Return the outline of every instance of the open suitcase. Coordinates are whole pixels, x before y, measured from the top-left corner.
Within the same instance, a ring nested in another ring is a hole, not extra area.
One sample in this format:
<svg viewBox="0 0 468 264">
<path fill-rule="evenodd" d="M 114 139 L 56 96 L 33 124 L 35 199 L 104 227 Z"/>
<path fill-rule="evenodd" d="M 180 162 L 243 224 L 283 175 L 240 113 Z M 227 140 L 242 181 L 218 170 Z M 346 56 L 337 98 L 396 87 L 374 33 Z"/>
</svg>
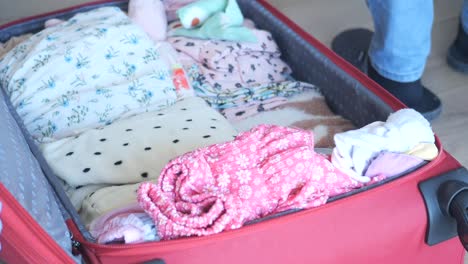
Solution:
<svg viewBox="0 0 468 264">
<path fill-rule="evenodd" d="M 438 139 L 439 156 L 433 161 L 410 174 L 334 198 L 325 205 L 317 208 L 274 215 L 238 229 L 211 236 L 132 245 L 102 245 L 95 243 L 84 227 L 69 200 L 28 133 L 4 95 L 0 92 L 0 173 L 4 173 L 12 181 L 0 183 L 1 229 L 0 239 L 1 245 L 0 258 L 8 263 L 72 263 L 81 259 L 90 263 L 463 263 L 464 249 L 460 241 L 468 241 L 467 199 L 468 173 L 448 152 L 444 151 Z M 284 59 L 292 68 L 297 79 L 317 84 L 322 90 L 331 108 L 360 127 L 377 120 L 385 120 L 389 113 L 405 106 L 400 102 L 299 27 L 264 0 L 238 0 L 244 15 L 253 20 L 258 26 L 271 32 L 282 50 Z M 128 1 L 100 1 L 16 21 L 0 27 L 0 43 L 16 35 L 40 31 L 45 20 L 53 17 L 67 18 L 76 13 L 107 5 L 116 5 L 125 9 Z M 41 227 L 37 219 L 44 220 Z M 71 235 L 66 231 L 65 222 Z"/>
</svg>

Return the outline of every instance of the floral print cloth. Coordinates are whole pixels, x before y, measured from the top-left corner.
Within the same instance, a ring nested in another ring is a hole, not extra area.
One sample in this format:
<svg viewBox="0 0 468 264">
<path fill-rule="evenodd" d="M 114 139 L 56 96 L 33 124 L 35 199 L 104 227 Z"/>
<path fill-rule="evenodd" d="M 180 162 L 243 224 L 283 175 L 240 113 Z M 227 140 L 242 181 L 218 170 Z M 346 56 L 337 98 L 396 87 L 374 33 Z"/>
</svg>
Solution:
<svg viewBox="0 0 468 264">
<path fill-rule="evenodd" d="M 313 89 L 314 85 L 294 81 L 290 78 L 291 68 L 280 58 L 281 53 L 271 34 L 266 31 L 256 29 L 250 20 L 245 20 L 244 25 L 253 31 L 258 41 L 254 43 L 241 43 L 226 41 L 193 39 L 185 37 L 169 37 L 168 40 L 179 53 L 181 61 L 187 72 L 197 95 L 209 102 L 211 106 L 217 109 L 226 109 L 253 102 L 266 100 L 278 96 L 289 96 L 303 91 L 307 88 Z M 177 21 L 170 25 L 170 32 L 179 26 Z"/>
<path fill-rule="evenodd" d="M 75 15 L 69 20 L 56 26 L 44 29 L 16 47 L 0 60 L 0 75 L 1 85 L 6 91 L 29 131 L 39 142 L 46 142 L 77 134 L 86 129 L 107 125 L 117 119 L 148 111 L 159 110 L 175 103 L 177 96 L 164 52 L 160 51 L 161 47 L 171 45 L 163 42 L 155 44 L 141 28 L 131 22 L 124 12 L 114 7 L 106 7 Z"/>
<path fill-rule="evenodd" d="M 195 39 L 181 36 L 173 36 L 168 39 L 178 51 L 182 52 L 201 64 L 203 67 L 203 73 L 208 77 L 206 80 L 210 85 L 219 87 L 219 90 L 228 90 L 239 86 L 256 85 L 274 82 L 285 81 L 291 70 L 287 64 L 280 59 L 281 53 L 270 32 L 256 29 L 250 23 L 246 23 L 256 36 L 257 42 L 249 43 L 241 43 L 229 41 Z M 178 26 L 171 24 L 171 28 Z"/>
<path fill-rule="evenodd" d="M 314 152 L 314 141 L 312 132 L 297 129 L 268 125 L 261 125 L 248 132 L 242 133 L 233 141 L 199 149 L 176 158 L 167 165 L 160 176 L 158 184 L 144 183 L 139 187 L 138 198 L 140 205 L 154 218 L 160 237 L 164 240 L 187 236 L 203 236 L 241 227 L 245 222 L 271 214 L 295 208 L 308 208 L 323 205 L 329 198 L 362 186 L 363 185 L 338 170 L 323 156 Z"/>
</svg>

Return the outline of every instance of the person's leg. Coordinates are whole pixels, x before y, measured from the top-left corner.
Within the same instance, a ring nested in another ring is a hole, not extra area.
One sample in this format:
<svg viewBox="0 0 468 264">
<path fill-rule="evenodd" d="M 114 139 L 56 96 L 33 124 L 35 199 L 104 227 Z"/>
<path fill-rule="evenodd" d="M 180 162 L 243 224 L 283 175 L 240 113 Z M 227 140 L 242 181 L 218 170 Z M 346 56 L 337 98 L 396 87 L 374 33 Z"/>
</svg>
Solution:
<svg viewBox="0 0 468 264">
<path fill-rule="evenodd" d="M 429 121 L 435 118 L 441 113 L 441 102 L 437 96 L 421 84 L 421 79 L 430 50 L 431 44 L 431 32 L 434 15 L 432 0 L 367 0 L 370 11 L 372 15 L 375 27 L 375 33 L 364 29 L 354 29 L 345 31 L 336 36 L 332 43 L 332 49 L 338 54 L 363 71 L 367 73 L 369 77 L 378 83 L 408 106 L 423 114 Z"/>
<path fill-rule="evenodd" d="M 462 24 L 464 31 L 464 32 L 468 32 L 468 0 L 464 0 L 461 17 Z"/>
<path fill-rule="evenodd" d="M 463 4 L 463 10 L 462 8 L 460 23 L 457 36 L 454 42 L 450 48 L 448 53 L 447 60 L 448 64 L 454 69 L 461 72 L 468 73 L 468 0 L 465 0 Z"/>
<path fill-rule="evenodd" d="M 375 33 L 372 40 L 369 52 L 370 63 L 377 72 L 384 77 L 393 81 L 406 83 L 416 81 L 421 78 L 430 49 L 431 43 L 431 32 L 433 20 L 433 1 L 429 0 L 368 0 L 368 6 L 373 18 L 375 29 Z"/>
</svg>

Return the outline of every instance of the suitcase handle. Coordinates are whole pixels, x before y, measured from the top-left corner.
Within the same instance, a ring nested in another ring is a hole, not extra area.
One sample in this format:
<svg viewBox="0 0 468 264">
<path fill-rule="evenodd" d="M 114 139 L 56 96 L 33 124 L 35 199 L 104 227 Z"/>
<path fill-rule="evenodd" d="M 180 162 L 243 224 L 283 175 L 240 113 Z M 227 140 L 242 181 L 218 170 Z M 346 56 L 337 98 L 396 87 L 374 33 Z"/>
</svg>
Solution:
<svg viewBox="0 0 468 264">
<path fill-rule="evenodd" d="M 159 259 L 154 259 L 156 260 L 152 260 L 141 263 L 143 264 L 165 264 L 165 262 L 163 260 Z"/>
<path fill-rule="evenodd" d="M 438 195 L 439 201 L 441 208 L 446 215 L 455 218 L 457 225 L 457 232 L 461 242 L 465 249 L 468 251 L 468 185 L 467 183 L 455 180 L 451 180 L 441 185 L 439 189 Z"/>
<path fill-rule="evenodd" d="M 420 183 L 419 188 L 426 204 L 428 219 L 426 234 L 426 243 L 430 245 L 436 245 L 452 238 L 458 235 L 464 247 L 468 252 L 468 170 L 463 167 L 429 179 Z"/>
</svg>

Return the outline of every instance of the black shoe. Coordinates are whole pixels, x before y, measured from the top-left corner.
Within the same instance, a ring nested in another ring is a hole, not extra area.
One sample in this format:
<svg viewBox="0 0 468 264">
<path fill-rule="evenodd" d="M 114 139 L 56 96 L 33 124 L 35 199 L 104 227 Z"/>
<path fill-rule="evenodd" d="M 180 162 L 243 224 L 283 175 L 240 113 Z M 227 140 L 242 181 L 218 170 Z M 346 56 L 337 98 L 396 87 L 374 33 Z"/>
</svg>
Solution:
<svg viewBox="0 0 468 264">
<path fill-rule="evenodd" d="M 419 112 L 428 120 L 433 120 L 441 114 L 442 106 L 440 99 L 426 87 L 422 85 L 420 79 L 414 82 L 408 83 L 395 82 L 380 75 L 370 64 L 367 53 L 369 49 L 373 33 L 372 31 L 365 29 L 352 29 L 343 32 L 336 36 L 332 42 L 332 50 L 360 70 L 365 73 L 371 78 L 409 107 L 414 109 Z"/>
<path fill-rule="evenodd" d="M 463 30 L 463 26 L 460 24 L 458 29 L 458 33 L 456 39 L 449 49 L 447 57 L 447 61 L 448 65 L 452 67 L 455 70 L 464 73 L 468 73 L 468 34 Z"/>
</svg>

